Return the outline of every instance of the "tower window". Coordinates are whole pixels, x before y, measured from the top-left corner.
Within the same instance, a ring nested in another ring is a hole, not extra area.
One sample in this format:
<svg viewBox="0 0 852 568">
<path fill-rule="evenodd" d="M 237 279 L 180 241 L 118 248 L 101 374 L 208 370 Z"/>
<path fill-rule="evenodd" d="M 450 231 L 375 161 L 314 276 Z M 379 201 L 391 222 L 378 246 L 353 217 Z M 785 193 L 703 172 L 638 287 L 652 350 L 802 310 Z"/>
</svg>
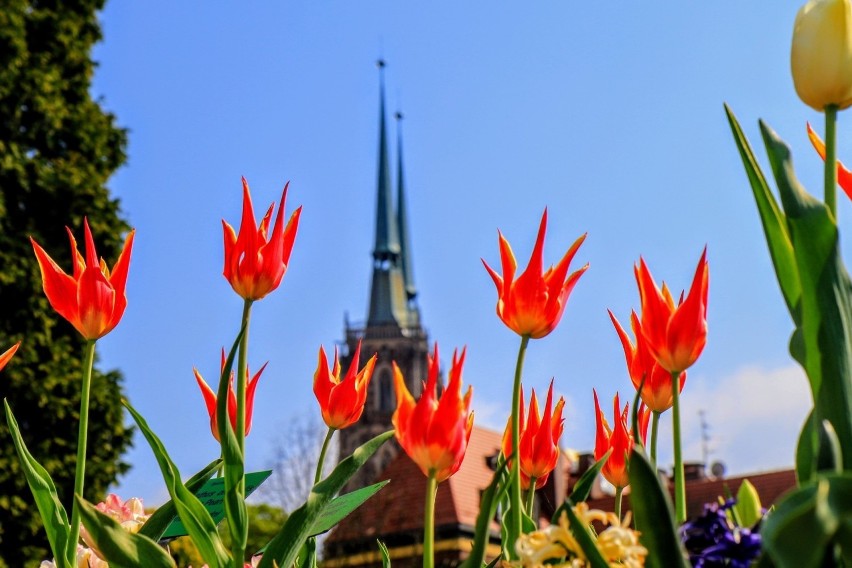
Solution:
<svg viewBox="0 0 852 568">
<path fill-rule="evenodd" d="M 380 370 L 378 382 L 379 392 L 379 411 L 389 413 L 394 410 L 394 406 L 391 374 L 389 369 L 385 368 Z"/>
</svg>

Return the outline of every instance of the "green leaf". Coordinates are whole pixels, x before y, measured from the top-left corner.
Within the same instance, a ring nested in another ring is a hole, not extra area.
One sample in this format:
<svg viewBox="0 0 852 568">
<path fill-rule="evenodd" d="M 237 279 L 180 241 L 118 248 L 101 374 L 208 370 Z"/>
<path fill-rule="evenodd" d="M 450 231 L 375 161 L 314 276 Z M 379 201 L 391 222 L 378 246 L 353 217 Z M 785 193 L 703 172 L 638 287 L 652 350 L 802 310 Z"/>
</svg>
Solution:
<svg viewBox="0 0 852 568">
<path fill-rule="evenodd" d="M 769 127 L 761 122 L 761 129 L 773 169 L 784 209 L 798 269 L 801 292 L 800 327 L 804 346 L 804 366 L 809 378 L 815 401 L 814 424 L 827 419 L 835 429 L 842 448 L 852 448 L 852 283 L 844 267 L 839 251 L 838 232 L 834 217 L 825 205 L 806 192 L 796 178 L 789 149 Z M 852 451 L 843 456 L 844 471 L 852 469 Z"/>
<path fill-rule="evenodd" d="M 123 528 L 121 524 L 108 515 L 101 512 L 94 506 L 77 495 L 75 498 L 80 508 L 81 520 L 92 540 L 101 557 L 108 561 L 111 565 L 122 568 L 175 568 L 175 563 L 169 554 L 154 541 L 147 537 L 140 534 L 133 534 Z"/>
<path fill-rule="evenodd" d="M 360 468 L 385 442 L 393 437 L 394 431 L 388 431 L 370 440 L 355 450 L 352 455 L 341 461 L 328 477 L 314 486 L 305 504 L 294 511 L 288 518 L 281 531 L 268 543 L 258 568 L 271 568 L 275 565 L 287 567 L 292 565 L 305 540 L 309 537 L 314 524 L 326 509 L 334 497 Z"/>
<path fill-rule="evenodd" d="M 570 495 L 556 510 L 551 518 L 551 524 L 557 524 L 564 509 L 574 504 L 586 501 L 590 494 L 596 479 L 612 452 L 611 448 L 606 454 L 591 467 L 583 473 L 574 486 Z"/>
<path fill-rule="evenodd" d="M 177 514 L 176 507 L 171 499 L 155 511 L 148 519 L 139 530 L 139 534 L 147 537 L 155 541 L 159 541 L 166 529 Z M 219 457 L 193 476 L 184 484 L 187 489 L 194 494 L 201 488 L 204 484 L 218 469 L 223 461 Z"/>
<path fill-rule="evenodd" d="M 737 492 L 736 503 L 733 508 L 740 527 L 751 528 L 762 518 L 762 509 L 759 495 L 751 482 L 746 478 L 741 484 Z"/>
<path fill-rule="evenodd" d="M 777 505 L 772 513 L 766 517 L 761 532 L 764 548 L 779 568 L 816 568 L 828 565 L 837 565 L 833 562 L 836 547 L 846 562 L 852 561 L 852 473 L 821 475 L 816 482 L 800 488 L 784 497 Z"/>
<path fill-rule="evenodd" d="M 472 548 L 467 558 L 462 564 L 460 568 L 480 568 L 484 562 L 487 548 L 491 538 L 491 525 L 496 514 L 497 506 L 501 499 L 508 491 L 508 480 L 507 461 L 501 452 L 498 458 L 492 479 L 488 486 L 482 494 L 480 501 L 480 509 L 477 517 Z"/>
<path fill-rule="evenodd" d="M 379 548 L 382 560 L 382 568 L 391 568 L 391 559 L 387 547 L 383 541 L 377 539 L 377 543 Z"/>
<path fill-rule="evenodd" d="M 833 471 L 839 473 L 843 471 L 843 454 L 837 434 L 831 423 L 827 420 L 821 420 L 818 432 L 818 441 L 816 463 L 816 469 L 818 472 L 823 471 Z"/>
<path fill-rule="evenodd" d="M 389 483 L 391 480 L 386 480 L 357 490 L 335 498 L 326 506 L 322 513 L 314 522 L 310 532 L 310 536 L 315 536 L 323 533 L 331 529 L 344 518 L 359 507 Z"/>
<path fill-rule="evenodd" d="M 167 489 L 179 516 L 202 557 L 209 566 L 229 566 L 230 558 L 218 534 L 215 523 L 198 498 L 181 483 L 179 471 L 169 456 L 159 438 L 152 432 L 144 419 L 127 401 L 123 401 L 125 406 L 130 413 L 151 447 L 162 473 Z"/>
<path fill-rule="evenodd" d="M 232 543 L 232 551 L 238 546 L 238 550 L 245 550 L 248 537 L 248 520 L 245 500 L 244 457 L 229 417 L 227 405 L 233 364 L 241 342 L 247 330 L 244 323 L 234 342 L 223 367 L 218 386 L 216 411 L 218 432 L 224 461 L 225 511 Z"/>
<path fill-rule="evenodd" d="M 569 522 L 569 528 L 586 556 L 588 564 L 591 568 L 609 568 L 608 564 L 597 547 L 595 540 L 591 532 L 591 528 L 580 521 L 573 510 L 573 506 L 569 505 L 564 510 Z"/>
<path fill-rule="evenodd" d="M 798 269 L 795 259 L 791 239 L 786 228 L 786 220 L 777 203 L 762 172 L 751 147 L 731 109 L 725 104 L 725 112 L 752 189 L 781 291 L 794 322 L 798 322 L 798 306 L 802 292 L 799 282 Z"/>
<path fill-rule="evenodd" d="M 512 506 L 512 500 L 509 494 L 509 489 L 515 481 L 517 477 L 513 468 L 508 469 L 509 474 L 506 483 L 508 491 L 502 492 L 499 503 L 503 512 L 501 519 L 501 546 L 503 554 L 507 559 L 515 559 L 517 555 L 513 545 L 521 535 L 514 532 L 515 523 L 513 516 L 515 513 Z"/>
<path fill-rule="evenodd" d="M 656 470 L 642 453 L 634 448 L 629 458 L 630 500 L 637 530 L 641 532 L 640 541 L 648 550 L 646 565 L 650 568 L 685 568 L 689 566 L 676 529 L 671 501 L 668 493 L 662 486 Z"/>
<path fill-rule="evenodd" d="M 813 424 L 814 416 L 813 408 L 809 413 L 802 427 L 798 440 L 796 448 L 796 470 L 797 484 L 801 486 L 814 479 L 815 473 L 817 439 Z"/>
<path fill-rule="evenodd" d="M 18 424 L 7 401 L 4 399 L 7 423 L 25 476 L 34 498 L 46 532 L 50 546 L 57 564 L 62 567 L 64 563 L 66 543 L 69 537 L 70 527 L 66 511 L 58 499 L 56 488 L 49 474 L 29 452 L 21 436 Z"/>
</svg>

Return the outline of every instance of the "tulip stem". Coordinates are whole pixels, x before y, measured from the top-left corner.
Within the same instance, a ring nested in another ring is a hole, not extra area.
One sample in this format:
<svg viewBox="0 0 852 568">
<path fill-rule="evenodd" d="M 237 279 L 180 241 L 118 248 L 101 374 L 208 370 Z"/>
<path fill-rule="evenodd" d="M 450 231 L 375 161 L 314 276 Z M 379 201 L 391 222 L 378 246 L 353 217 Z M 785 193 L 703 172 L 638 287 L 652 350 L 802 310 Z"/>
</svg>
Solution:
<svg viewBox="0 0 852 568">
<path fill-rule="evenodd" d="M 424 514 L 424 534 L 423 557 L 423 568 L 434 568 L 434 511 L 438 484 L 436 479 L 434 470 L 430 470 L 428 477 L 426 495 Z"/>
<path fill-rule="evenodd" d="M 673 434 L 674 468 L 675 500 L 675 507 L 676 521 L 679 526 L 686 521 L 686 508 L 685 479 L 682 456 L 680 420 L 679 389 L 677 388 L 680 372 L 672 372 L 672 382 L 673 386 L 672 391 L 673 402 L 672 409 Z"/>
<path fill-rule="evenodd" d="M 520 440 L 520 402 L 522 371 L 526 351 L 530 338 L 528 334 L 523 334 L 521 340 L 516 365 L 513 389 L 512 408 L 512 451 L 513 455 L 511 480 L 513 480 L 510 489 L 510 521 L 509 534 L 518 539 L 522 533 L 522 508 L 521 485 L 519 452 Z M 508 550 L 509 557 L 513 559 L 517 557 L 513 544 L 506 543 L 503 548 Z"/>
<path fill-rule="evenodd" d="M 624 487 L 618 486 L 616 489 L 614 504 L 614 512 L 619 521 L 621 520 L 622 504 L 622 500 Z"/>
<path fill-rule="evenodd" d="M 530 477 L 530 487 L 527 493 L 526 512 L 529 517 L 533 517 L 535 498 L 536 487 L 537 477 Z"/>
<path fill-rule="evenodd" d="M 838 107 L 834 103 L 826 106 L 824 110 L 825 118 L 825 203 L 829 210 L 836 219 L 837 215 L 836 204 L 837 170 L 836 159 L 837 154 L 836 149 L 836 119 Z"/>
<path fill-rule="evenodd" d="M 328 427 L 328 431 L 323 443 L 319 457 L 315 476 L 314 481 L 314 486 L 321 480 L 322 476 L 324 461 L 330 442 L 336 429 Z"/>
<path fill-rule="evenodd" d="M 652 416 L 650 454 L 652 464 L 656 469 L 657 461 L 656 457 L 657 455 L 657 436 L 659 420 L 661 413 L 656 411 L 652 411 Z"/>
<path fill-rule="evenodd" d="M 236 380 L 236 397 L 237 401 L 236 436 L 243 469 L 245 462 L 246 405 L 247 375 L 247 357 L 250 317 L 253 300 L 245 298 L 242 316 L 241 328 L 243 332 L 239 347 Z M 246 520 L 242 527 L 230 526 L 232 540 L 231 552 L 237 566 L 242 565 L 245 554 L 245 550 L 248 534 L 248 524 Z M 245 487 L 245 477 L 243 473 L 236 486 L 236 492 L 241 503 L 240 507 L 244 507 Z M 233 520 L 229 517 L 229 522 Z"/>
<path fill-rule="evenodd" d="M 96 340 L 87 340 L 85 347 L 85 361 L 83 369 L 79 418 L 77 453 L 75 475 L 74 494 L 83 497 L 87 446 L 87 437 L 90 391 Z M 65 558 L 67 566 L 76 566 L 77 543 L 79 539 L 80 519 L 81 514 L 76 499 L 73 499 L 69 538 L 66 544 Z"/>
</svg>

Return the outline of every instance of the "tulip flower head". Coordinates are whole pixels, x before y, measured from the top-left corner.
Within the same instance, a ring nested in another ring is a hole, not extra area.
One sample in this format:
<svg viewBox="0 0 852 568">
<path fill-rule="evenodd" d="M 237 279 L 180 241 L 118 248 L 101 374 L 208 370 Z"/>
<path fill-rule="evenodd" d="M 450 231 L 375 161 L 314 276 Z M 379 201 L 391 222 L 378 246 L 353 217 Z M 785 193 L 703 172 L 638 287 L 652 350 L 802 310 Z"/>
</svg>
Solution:
<svg viewBox="0 0 852 568">
<path fill-rule="evenodd" d="M 635 438 L 628 425 L 630 420 L 629 405 L 625 404 L 623 412 L 620 407 L 618 393 L 614 398 L 614 428 L 610 428 L 604 413 L 600 408 L 596 391 L 593 390 L 595 406 L 596 425 L 595 460 L 600 460 L 608 451 L 612 451 L 601 471 L 604 478 L 617 488 L 623 488 L 629 484 L 628 461 L 635 442 Z M 642 405 L 638 412 L 638 420 L 639 434 L 644 444 L 647 434 L 650 411 Z"/>
<path fill-rule="evenodd" d="M 588 263 L 568 276 L 569 264 L 587 235 L 582 235 L 572 245 L 557 265 L 543 272 L 543 249 L 547 218 L 547 212 L 545 208 L 534 248 L 528 265 L 525 271 L 515 279 L 517 264 L 512 249 L 507 241 L 498 230 L 503 276 L 498 274 L 482 259 L 483 264 L 495 283 L 498 292 L 497 313 L 501 320 L 512 330 L 522 336 L 526 335 L 533 339 L 542 338 L 555 329 L 564 311 L 569 295 L 579 278 L 588 268 Z"/>
<path fill-rule="evenodd" d="M 609 314 L 621 341 L 625 355 L 629 375 L 634 386 L 637 390 L 642 386 L 640 396 L 647 407 L 654 412 L 662 413 L 671 408 L 673 402 L 671 373 L 662 367 L 657 361 L 649 349 L 647 341 L 643 335 L 639 318 L 635 312 L 631 312 L 631 325 L 636 341 L 635 346 L 629 336 L 610 310 Z M 686 372 L 681 372 L 679 379 L 679 391 L 681 393 L 686 380 Z"/>
<path fill-rule="evenodd" d="M 30 239 L 39 265 L 45 294 L 54 310 L 73 325 L 86 340 L 96 340 L 110 332 L 119 323 L 127 304 L 125 292 L 134 234 L 131 230 L 126 239 L 123 248 L 113 268 L 109 270 L 104 260 L 98 258 L 88 221 L 84 218 L 85 257 L 78 251 L 76 241 L 71 231 L 67 228 L 73 259 L 73 273 L 69 275 L 63 271 L 34 239 Z"/>
<path fill-rule="evenodd" d="M 462 397 L 462 371 L 465 355 L 464 349 L 459 357 L 454 351 L 449 377 L 449 382 L 439 399 L 437 390 L 439 370 L 438 348 L 436 343 L 433 355 L 428 358 L 428 376 L 420 398 L 416 403 L 408 389 L 403 375 L 398 366 L 393 362 L 397 407 L 392 418 L 397 440 L 403 449 L 427 477 L 433 474 L 438 483 L 452 476 L 460 467 L 464 458 L 473 425 L 473 414 L 470 410 L 472 391 L 470 386 Z"/>
<path fill-rule="evenodd" d="M 217 415 L 217 393 L 205 381 L 198 370 L 194 368 L 193 372 L 205 402 L 210 419 L 212 433 L 217 442 L 221 441 L 219 434 Z M 266 362 L 260 369 L 246 384 L 245 435 L 249 434 L 251 428 L 253 411 L 253 402 L 258 381 L 266 366 Z M 237 415 L 237 405 L 236 394 L 234 390 L 234 373 L 232 372 L 229 381 L 227 407 L 229 419 L 232 427 L 236 431 Z M 224 371 L 226 360 L 224 348 L 221 355 L 221 367 Z M 246 373 L 248 379 L 249 374 L 248 369 Z"/>
<path fill-rule="evenodd" d="M 838 159 L 837 164 L 837 183 L 844 191 L 849 198 L 852 199 L 852 171 L 848 170 Z M 807 130 L 810 141 L 822 159 L 825 160 L 826 156 L 825 144 L 815 131 L 814 131 L 809 123 L 807 123 Z"/>
<path fill-rule="evenodd" d="M 2 370 L 8 363 L 14 355 L 20 346 L 21 342 L 19 341 L 7 350 L 0 355 L 0 370 Z"/>
<path fill-rule="evenodd" d="M 852 0 L 810 0 L 803 5 L 795 18 L 791 50 L 791 68 L 794 85 L 799 98 L 809 106 L 820 112 L 830 105 L 836 105 L 840 110 L 852 105 Z"/>
<path fill-rule="evenodd" d="M 283 224 L 284 206 L 289 182 L 285 186 L 271 235 L 267 235 L 275 203 L 270 206 L 258 227 L 256 223 L 248 183 L 243 177 L 243 206 L 241 222 L 238 236 L 228 223 L 223 220 L 225 258 L 223 274 L 237 294 L 247 300 L 260 300 L 279 286 L 287 268 L 298 226 L 301 210 L 300 206 L 290 217 L 285 228 Z"/>
<path fill-rule="evenodd" d="M 108 494 L 106 500 L 97 504 L 96 509 L 119 523 L 124 530 L 134 534 L 138 532 L 151 515 L 145 513 L 141 499 L 133 498 L 123 501 L 116 494 Z M 84 526 L 81 526 L 80 535 L 86 546 L 90 548 L 92 552 L 102 559 L 104 555 L 97 547 L 95 542 Z M 92 566 L 101 566 L 92 562 Z M 107 566 L 105 561 L 102 566 Z"/>
<path fill-rule="evenodd" d="M 684 371 L 696 361 L 706 344 L 707 332 L 707 323 L 706 319 L 709 275 L 705 248 L 697 267 L 689 293 L 684 301 L 682 293 L 680 302 L 676 306 L 672 296 L 665 283 L 661 289 L 657 287 L 649 270 L 642 258 L 634 268 L 640 294 L 642 310 L 641 329 L 649 349 L 661 367 L 672 373 Z"/>
<path fill-rule="evenodd" d="M 531 477 L 536 479 L 536 489 L 542 488 L 546 483 L 550 473 L 556 466 L 559 454 L 559 439 L 563 431 L 564 421 L 562 414 L 565 402 L 562 396 L 553 407 L 553 382 L 551 382 L 548 392 L 543 416 L 540 416 L 535 390 L 532 390 L 529 412 L 525 424 L 523 389 L 521 393 L 519 414 L 521 427 L 520 436 L 519 467 L 521 475 L 522 489 L 526 490 L 530 488 Z M 502 451 L 505 456 L 513 455 L 511 418 L 510 416 L 502 441 Z"/>
<path fill-rule="evenodd" d="M 328 427 L 334 429 L 343 429 L 357 422 L 363 413 L 370 381 L 375 367 L 377 356 L 374 354 L 360 371 L 358 371 L 359 358 L 361 345 L 360 340 L 354 354 L 353 359 L 345 376 L 341 379 L 341 367 L 339 361 L 337 349 L 335 347 L 333 367 L 329 368 L 326 353 L 321 346 L 319 350 L 318 366 L 314 376 L 313 391 L 320 405 L 323 419 Z"/>
</svg>

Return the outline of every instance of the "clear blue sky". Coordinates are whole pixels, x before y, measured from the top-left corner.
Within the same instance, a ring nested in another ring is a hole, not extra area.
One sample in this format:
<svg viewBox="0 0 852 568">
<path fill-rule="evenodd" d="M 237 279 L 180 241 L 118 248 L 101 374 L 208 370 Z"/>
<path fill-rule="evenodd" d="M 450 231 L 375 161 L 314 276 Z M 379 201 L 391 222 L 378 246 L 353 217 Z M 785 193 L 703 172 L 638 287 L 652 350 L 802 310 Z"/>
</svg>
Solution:
<svg viewBox="0 0 852 568">
<path fill-rule="evenodd" d="M 130 400 L 146 416 L 187 476 L 218 455 L 191 368 L 215 378 L 221 346 L 230 344 L 238 329 L 241 303 L 222 276 L 222 218 L 239 223 L 241 174 L 248 178 L 258 210 L 279 198 L 284 182 L 291 181 L 288 209 L 305 206 L 291 265 L 280 289 L 254 306 L 250 367 L 270 361 L 260 384 L 248 450 L 248 469 L 264 468 L 276 441 L 294 416 L 317 411 L 311 388 L 317 349 L 342 339 L 344 311 L 355 321 L 366 317 L 375 200 L 378 93 L 377 57 L 385 57 L 389 111 L 402 109 L 415 275 L 424 322 L 446 358 L 455 346 L 468 345 L 465 381 L 473 385 L 477 423 L 499 428 L 506 422 L 517 339 L 495 316 L 495 289 L 479 258 L 498 264 L 497 229 L 501 228 L 525 266 L 543 208 L 550 208 L 545 260 L 554 263 L 580 233 L 590 233 L 575 262 L 592 264 L 575 289 L 561 324 L 549 337 L 532 343 L 527 359 L 525 385 L 544 389 L 552 376 L 568 401 L 563 445 L 586 451 L 594 446 L 593 385 L 604 400 L 631 392 L 621 348 L 605 310 L 610 307 L 624 323 L 639 301 L 631 267 L 643 255 L 655 276 L 677 290 L 687 286 L 705 244 L 710 264 L 709 341 L 685 388 L 686 459 L 701 458 L 697 410 L 707 411 L 714 460 L 723 460 L 734 473 L 792 464 L 795 437 L 806 411 L 808 390 L 785 348 L 792 328 L 776 284 L 753 201 L 721 107 L 727 100 L 758 144 L 757 118 L 765 118 L 793 147 L 800 176 L 808 187 L 820 188 L 820 161 L 806 143 L 805 120 L 821 126 L 822 117 L 798 101 L 789 75 L 789 41 L 798 2 L 776 0 L 648 3 L 543 2 L 521 7 L 474 1 L 461 3 L 331 2 L 175 3 L 158 0 L 144 3 L 110 2 L 101 16 L 105 38 L 93 53 L 99 64 L 92 91 L 130 132 L 129 162 L 109 183 L 137 234 L 128 288 L 129 306 L 120 326 L 98 344 L 102 368 L 121 368 Z M 151 452 L 139 437 L 119 492 L 155 503 L 165 495 Z M 840 157 L 852 160 L 850 121 L 840 115 Z M 840 204 L 841 223 L 852 214 L 846 201 Z"/>
</svg>

